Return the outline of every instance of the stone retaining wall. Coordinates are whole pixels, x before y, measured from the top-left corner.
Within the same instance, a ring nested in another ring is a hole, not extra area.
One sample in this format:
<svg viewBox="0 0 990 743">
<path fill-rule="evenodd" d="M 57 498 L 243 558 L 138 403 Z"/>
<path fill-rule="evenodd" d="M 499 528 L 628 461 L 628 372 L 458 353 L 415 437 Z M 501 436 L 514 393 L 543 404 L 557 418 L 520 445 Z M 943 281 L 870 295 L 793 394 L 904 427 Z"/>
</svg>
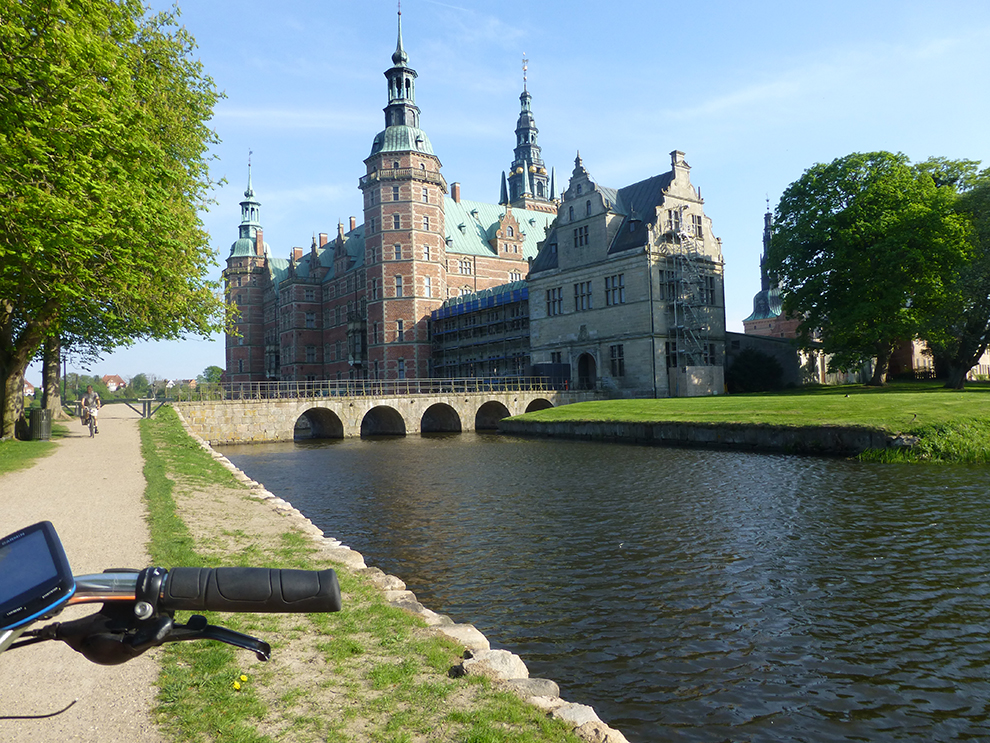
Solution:
<svg viewBox="0 0 990 743">
<path fill-rule="evenodd" d="M 672 422 L 650 423 L 594 422 L 544 422 L 501 420 L 498 429 L 502 433 L 525 436 L 550 437 L 673 446 L 702 447 L 751 451 L 850 456 L 867 450 L 910 445 L 914 442 L 903 436 L 892 436 L 883 431 L 864 428 L 832 426 L 810 426 L 794 427 L 765 425 L 682 423 Z"/>
<path fill-rule="evenodd" d="M 492 650 L 488 638 L 471 624 L 460 624 L 423 606 L 399 577 L 386 574 L 378 568 L 366 566 L 363 555 L 328 536 L 292 505 L 268 491 L 262 484 L 252 480 L 196 433 L 186 420 L 181 409 L 177 408 L 178 415 L 187 433 L 212 455 L 217 462 L 232 472 L 237 479 L 249 488 L 250 497 L 266 502 L 278 515 L 294 520 L 297 529 L 311 538 L 319 547 L 322 555 L 366 577 L 383 592 L 388 602 L 423 618 L 427 625 L 465 647 L 463 662 L 450 670 L 452 676 L 485 676 L 572 727 L 577 736 L 590 743 L 629 743 L 624 735 L 602 722 L 592 707 L 566 701 L 560 697 L 558 684 L 550 680 L 531 678 L 522 658 L 506 650 Z"/>
</svg>

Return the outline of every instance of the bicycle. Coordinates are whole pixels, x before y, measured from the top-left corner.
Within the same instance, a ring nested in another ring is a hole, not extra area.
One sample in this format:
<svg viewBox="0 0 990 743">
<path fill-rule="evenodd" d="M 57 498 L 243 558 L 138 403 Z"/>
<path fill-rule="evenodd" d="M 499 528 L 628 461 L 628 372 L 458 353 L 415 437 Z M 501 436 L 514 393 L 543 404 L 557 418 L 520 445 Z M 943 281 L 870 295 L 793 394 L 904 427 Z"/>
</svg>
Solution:
<svg viewBox="0 0 990 743">
<path fill-rule="evenodd" d="M 64 642 L 89 660 L 100 665 L 116 665 L 133 659 L 151 648 L 175 641 L 213 640 L 252 651 L 261 662 L 271 659 L 271 648 L 265 641 L 209 623 L 203 615 L 193 614 L 185 624 L 174 623 L 176 610 L 233 612 L 288 613 L 336 612 L 343 608 L 336 573 L 330 569 L 315 571 L 242 567 L 218 568 L 173 568 L 115 569 L 96 574 L 73 576 L 53 524 L 45 520 L 0 539 L 0 653 L 51 639 Z M 103 603 L 100 611 L 81 619 L 30 629 L 33 624 L 54 617 L 67 606 L 85 603 Z"/>
<path fill-rule="evenodd" d="M 94 435 L 98 433 L 98 412 L 99 408 L 95 407 L 88 407 L 84 406 L 82 409 L 83 425 L 88 424 L 90 437 L 94 437 Z"/>
</svg>

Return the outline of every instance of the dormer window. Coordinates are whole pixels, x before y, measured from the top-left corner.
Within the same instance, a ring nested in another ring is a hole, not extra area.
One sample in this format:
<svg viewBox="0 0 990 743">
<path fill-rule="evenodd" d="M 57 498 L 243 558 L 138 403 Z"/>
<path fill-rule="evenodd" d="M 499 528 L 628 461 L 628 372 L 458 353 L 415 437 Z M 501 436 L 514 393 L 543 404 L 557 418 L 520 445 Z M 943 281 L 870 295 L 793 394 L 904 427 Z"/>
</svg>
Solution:
<svg viewBox="0 0 990 743">
<path fill-rule="evenodd" d="M 512 226 L 508 226 L 507 229 L 507 233 L 506 233 L 509 238 L 514 237 L 514 230 Z"/>
<path fill-rule="evenodd" d="M 400 165 L 399 161 L 393 161 L 393 169 L 399 169 Z"/>
</svg>

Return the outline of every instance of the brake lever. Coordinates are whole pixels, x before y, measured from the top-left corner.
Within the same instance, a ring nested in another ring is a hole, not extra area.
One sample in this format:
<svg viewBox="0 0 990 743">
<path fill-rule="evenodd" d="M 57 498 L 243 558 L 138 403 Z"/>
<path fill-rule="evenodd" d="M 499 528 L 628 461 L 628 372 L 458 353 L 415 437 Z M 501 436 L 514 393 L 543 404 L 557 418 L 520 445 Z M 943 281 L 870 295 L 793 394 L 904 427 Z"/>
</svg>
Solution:
<svg viewBox="0 0 990 743">
<path fill-rule="evenodd" d="M 219 626 L 209 624 L 203 615 L 191 615 L 187 624 L 183 625 L 173 625 L 164 642 L 188 641 L 202 639 L 208 639 L 217 641 L 254 652 L 259 660 L 267 662 L 271 655 L 271 648 L 269 644 L 257 638 Z"/>
</svg>

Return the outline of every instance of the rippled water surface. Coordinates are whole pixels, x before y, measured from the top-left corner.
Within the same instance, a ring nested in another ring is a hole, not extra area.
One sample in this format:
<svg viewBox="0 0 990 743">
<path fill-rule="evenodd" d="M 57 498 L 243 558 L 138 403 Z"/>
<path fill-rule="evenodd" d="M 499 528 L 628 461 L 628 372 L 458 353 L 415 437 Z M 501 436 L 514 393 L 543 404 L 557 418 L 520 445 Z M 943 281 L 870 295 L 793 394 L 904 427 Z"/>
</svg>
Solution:
<svg viewBox="0 0 990 743">
<path fill-rule="evenodd" d="M 325 531 L 363 553 L 368 563 L 400 576 L 426 606 L 481 629 L 494 644 L 522 655 L 532 675 L 555 679 L 567 700 L 593 705 L 601 717 L 633 741 L 936 741 L 990 739 L 990 502 L 985 469 L 860 464 L 837 460 L 458 434 L 224 448 L 231 461 L 301 510 Z"/>
</svg>

